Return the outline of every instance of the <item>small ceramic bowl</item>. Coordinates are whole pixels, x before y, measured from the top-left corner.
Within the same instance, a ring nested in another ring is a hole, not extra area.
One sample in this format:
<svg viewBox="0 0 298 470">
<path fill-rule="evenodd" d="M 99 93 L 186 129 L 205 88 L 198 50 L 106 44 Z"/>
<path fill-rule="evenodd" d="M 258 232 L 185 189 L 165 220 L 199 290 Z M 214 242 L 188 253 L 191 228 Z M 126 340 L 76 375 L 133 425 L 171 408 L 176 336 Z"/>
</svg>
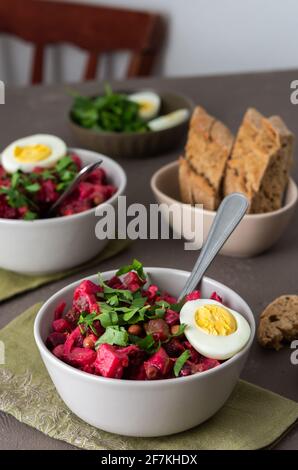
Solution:
<svg viewBox="0 0 298 470">
<path fill-rule="evenodd" d="M 98 220 L 95 214 L 96 207 L 80 213 L 68 216 L 33 221 L 15 220 L 0 218 L 0 267 L 9 270 L 29 275 L 42 274 L 48 274 L 63 271 L 79 265 L 91 259 L 105 248 L 108 240 L 98 240 L 95 235 L 95 227 Z M 107 204 L 117 205 L 118 196 L 123 194 L 126 186 L 126 174 L 120 165 L 108 157 L 94 152 L 80 149 L 69 149 L 81 158 L 84 165 L 103 159 L 102 167 L 106 170 L 109 180 L 118 188 L 116 192 L 109 200 L 97 207 L 104 211 Z"/>
<path fill-rule="evenodd" d="M 261 253 L 273 246 L 283 234 L 294 213 L 298 195 L 297 184 L 290 178 L 285 197 L 283 208 L 272 212 L 261 214 L 246 214 L 239 225 L 223 247 L 220 252 L 222 254 L 237 257 L 250 257 Z M 182 237 L 190 241 L 192 233 L 189 224 L 181 224 L 181 220 L 182 208 L 184 220 L 193 220 L 193 217 L 201 217 L 203 225 L 203 235 L 202 239 L 205 240 L 217 212 L 194 207 L 194 206 L 182 203 L 180 198 L 178 176 L 178 162 L 176 161 L 159 169 L 153 176 L 151 180 L 151 187 L 156 199 L 159 204 L 164 204 L 168 206 L 176 205 L 179 210 L 176 210 L 176 216 L 169 219 L 174 232 L 179 234 L 181 232 L 180 227 L 182 225 Z"/>
<path fill-rule="evenodd" d="M 203 297 L 208 298 L 214 290 L 223 298 L 226 305 L 242 314 L 250 324 L 251 334 L 249 341 L 243 349 L 230 359 L 213 369 L 190 376 L 152 381 L 140 381 L 106 378 L 86 373 L 68 365 L 55 357 L 45 346 L 47 336 L 51 330 L 54 309 L 60 302 L 66 301 L 68 309 L 71 305 L 74 290 L 81 281 L 77 281 L 56 293 L 43 305 L 36 317 L 34 327 L 34 336 L 39 351 L 50 376 L 60 396 L 71 411 L 88 423 L 103 430 L 122 435 L 143 437 L 168 435 L 184 431 L 198 425 L 212 416 L 222 407 L 234 389 L 246 360 L 255 335 L 255 322 L 251 310 L 245 301 L 235 292 L 226 286 L 205 276 L 200 286 Z M 159 268 L 144 268 L 150 277 L 151 282 L 173 295 L 178 296 L 190 274 L 189 272 L 173 269 Z M 110 278 L 116 272 L 111 271 L 103 273 L 104 280 Z M 96 275 L 89 278 L 92 282 L 98 282 Z"/>
<path fill-rule="evenodd" d="M 177 147 L 181 143 L 187 132 L 188 126 L 188 120 L 180 124 L 164 130 L 157 131 L 122 133 L 99 131 L 84 128 L 75 123 L 69 115 L 70 127 L 74 137 L 80 146 L 109 155 L 114 158 L 123 158 L 153 156 L 168 151 Z M 179 94 L 160 92 L 159 95 L 161 99 L 161 106 L 160 115 L 167 114 L 182 108 L 188 108 L 191 114 L 194 104 L 187 98 Z"/>
</svg>

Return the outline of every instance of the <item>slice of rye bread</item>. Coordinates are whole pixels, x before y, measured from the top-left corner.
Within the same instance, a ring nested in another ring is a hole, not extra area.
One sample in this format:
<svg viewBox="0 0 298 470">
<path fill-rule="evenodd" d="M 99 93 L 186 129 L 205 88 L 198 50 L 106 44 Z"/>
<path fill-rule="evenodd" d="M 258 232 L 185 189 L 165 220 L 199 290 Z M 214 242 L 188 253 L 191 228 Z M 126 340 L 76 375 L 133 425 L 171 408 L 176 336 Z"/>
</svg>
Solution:
<svg viewBox="0 0 298 470">
<path fill-rule="evenodd" d="M 280 117 L 276 116 L 266 118 L 255 109 L 249 108 L 245 114 L 240 128 L 237 135 L 231 156 L 227 163 L 226 174 L 224 180 L 224 196 L 236 191 L 245 193 L 250 202 L 249 213 L 255 213 L 268 212 L 279 209 L 282 205 L 283 196 L 289 179 L 289 173 L 293 158 L 294 136 L 288 129 Z"/>
<path fill-rule="evenodd" d="M 219 205 L 222 195 L 222 184 L 226 163 L 231 151 L 233 143 L 233 135 L 225 125 L 212 116 L 207 113 L 202 107 L 198 106 L 194 111 L 191 119 L 185 151 L 185 156 L 186 162 L 180 159 L 180 184 L 182 199 L 185 202 L 203 204 L 206 209 L 215 210 Z M 188 181 L 189 189 L 184 188 Z"/>
<path fill-rule="evenodd" d="M 285 341 L 289 342 L 298 338 L 298 295 L 283 295 L 276 299 L 265 308 L 261 315 L 258 330 L 258 342 L 264 347 L 269 348 L 280 349 Z"/>
<path fill-rule="evenodd" d="M 185 158 L 180 157 L 179 162 L 179 179 L 180 191 L 182 202 L 189 204 L 203 204 L 203 206 L 209 210 L 215 210 L 216 206 L 217 200 L 214 189 L 211 185 L 209 185 L 205 178 L 199 175 L 194 172 Z"/>
</svg>

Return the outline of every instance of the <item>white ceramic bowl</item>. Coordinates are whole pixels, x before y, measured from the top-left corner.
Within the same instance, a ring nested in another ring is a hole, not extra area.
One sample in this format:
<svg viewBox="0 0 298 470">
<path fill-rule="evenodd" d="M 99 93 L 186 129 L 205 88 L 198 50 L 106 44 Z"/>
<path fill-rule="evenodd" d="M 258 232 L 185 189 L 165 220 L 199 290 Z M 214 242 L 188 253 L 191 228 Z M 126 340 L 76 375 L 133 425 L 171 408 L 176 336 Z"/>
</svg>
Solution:
<svg viewBox="0 0 298 470">
<path fill-rule="evenodd" d="M 70 307 L 74 289 L 82 281 L 77 281 L 56 293 L 43 305 L 37 315 L 34 326 L 34 334 L 36 343 L 49 374 L 59 394 L 68 407 L 78 416 L 89 424 L 109 432 L 133 436 L 161 436 L 180 432 L 196 426 L 209 418 L 223 406 L 236 384 L 249 352 L 255 333 L 255 324 L 253 315 L 248 305 L 237 293 L 220 283 L 206 277 L 202 282 L 201 288 L 203 296 L 208 298 L 214 290 L 220 294 L 227 305 L 244 315 L 251 327 L 251 337 L 244 349 L 221 365 L 208 371 L 190 376 L 164 380 L 150 381 L 134 381 L 104 378 L 79 371 L 56 358 L 45 346 L 45 341 L 51 329 L 54 308 L 62 301 L 66 301 Z M 170 293 L 177 296 L 181 291 L 190 273 L 182 270 L 159 268 L 145 268 L 151 281 Z M 115 271 L 103 273 L 104 280 L 110 278 Z M 97 276 L 88 278 L 96 282 Z"/>
<path fill-rule="evenodd" d="M 13 271 L 26 274 L 47 274 L 69 269 L 87 261 L 104 249 L 109 240 L 98 240 L 95 235 L 95 226 L 98 221 L 94 208 L 83 212 L 69 216 L 33 221 L 13 220 L 0 218 L 0 267 Z M 107 171 L 109 181 L 118 188 L 116 193 L 106 202 L 99 206 L 103 211 L 107 204 L 117 205 L 118 196 L 124 193 L 126 185 L 126 176 L 124 171 L 118 163 L 106 156 L 95 152 L 79 149 L 69 149 L 80 157 L 84 165 L 103 159 L 102 168 Z"/>
<path fill-rule="evenodd" d="M 298 197 L 298 191 L 297 186 L 293 179 L 290 179 L 286 193 L 283 208 L 272 212 L 261 214 L 249 214 L 245 215 L 241 222 L 221 250 L 220 253 L 225 255 L 237 257 L 248 257 L 257 255 L 270 248 L 279 240 L 293 216 Z M 181 202 L 179 191 L 178 172 L 178 162 L 175 161 L 159 169 L 153 176 L 151 180 L 151 187 L 156 199 L 159 204 L 164 204 L 168 206 L 175 204 L 177 208 L 183 209 L 183 214 L 184 220 L 193 220 L 193 217 L 202 217 L 203 231 L 202 241 L 206 239 L 211 226 L 217 212 L 203 209 L 187 204 Z M 182 225 L 182 236 L 187 240 L 191 239 L 190 223 L 185 224 L 181 224 L 181 218 L 182 210 L 177 210 L 175 217 L 170 217 L 170 222 L 174 232 L 178 234 L 181 232 L 180 228 Z"/>
</svg>

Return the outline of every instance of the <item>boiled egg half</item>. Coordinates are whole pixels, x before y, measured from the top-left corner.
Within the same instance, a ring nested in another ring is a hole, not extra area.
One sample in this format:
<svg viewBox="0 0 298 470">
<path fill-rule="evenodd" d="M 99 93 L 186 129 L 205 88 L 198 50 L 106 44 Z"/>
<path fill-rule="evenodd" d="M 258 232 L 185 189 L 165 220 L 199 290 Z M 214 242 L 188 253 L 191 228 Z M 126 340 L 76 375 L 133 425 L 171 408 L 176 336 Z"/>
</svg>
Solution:
<svg viewBox="0 0 298 470">
<path fill-rule="evenodd" d="M 152 119 L 157 116 L 160 108 L 161 101 L 160 97 L 156 93 L 149 91 L 143 91 L 129 95 L 129 100 L 139 104 L 139 117 L 145 121 Z"/>
<path fill-rule="evenodd" d="M 188 119 L 190 114 L 188 109 L 184 108 L 156 118 L 148 122 L 148 125 L 151 131 L 159 131 L 173 127 L 182 123 Z"/>
<path fill-rule="evenodd" d="M 201 354 L 209 358 L 224 360 L 233 356 L 241 350 L 245 346 L 249 339 L 251 333 L 249 323 L 242 315 L 214 300 L 206 299 L 199 299 L 186 302 L 183 306 L 180 313 L 180 322 L 186 325 L 184 333 L 191 345 Z"/>
<path fill-rule="evenodd" d="M 2 153 L 1 163 L 7 173 L 11 174 L 19 170 L 28 173 L 32 172 L 35 167 L 49 168 L 55 165 L 59 159 L 66 155 L 67 151 L 67 147 L 64 141 L 56 136 L 45 134 L 37 134 L 16 140 L 6 147 Z"/>
</svg>

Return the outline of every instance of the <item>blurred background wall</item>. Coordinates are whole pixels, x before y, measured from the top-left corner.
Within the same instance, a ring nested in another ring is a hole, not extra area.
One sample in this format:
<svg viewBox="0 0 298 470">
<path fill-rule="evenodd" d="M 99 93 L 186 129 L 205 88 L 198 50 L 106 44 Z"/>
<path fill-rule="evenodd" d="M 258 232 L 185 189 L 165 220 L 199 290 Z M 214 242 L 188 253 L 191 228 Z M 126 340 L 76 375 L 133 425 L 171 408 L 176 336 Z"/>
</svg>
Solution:
<svg viewBox="0 0 298 470">
<path fill-rule="evenodd" d="M 154 10 L 163 14 L 168 19 L 168 36 L 162 60 L 154 74 L 167 76 L 217 74 L 261 70 L 298 68 L 298 56 L 297 52 L 298 34 L 297 22 L 298 14 L 298 0 L 119 0 L 72 0 L 72 2 L 83 3 L 113 5 L 137 9 Z M 11 84 L 25 84 L 28 79 L 31 47 L 19 41 L 1 36 L 0 47 L 0 79 Z M 64 45 L 56 49 L 48 48 L 46 75 L 48 82 L 57 81 L 76 81 L 80 78 L 86 55 L 78 50 Z M 113 73 L 113 76 L 120 77 L 126 64 L 125 54 L 120 54 L 112 59 L 106 56 L 105 65 L 101 71 L 102 75 L 107 78 Z"/>
</svg>

